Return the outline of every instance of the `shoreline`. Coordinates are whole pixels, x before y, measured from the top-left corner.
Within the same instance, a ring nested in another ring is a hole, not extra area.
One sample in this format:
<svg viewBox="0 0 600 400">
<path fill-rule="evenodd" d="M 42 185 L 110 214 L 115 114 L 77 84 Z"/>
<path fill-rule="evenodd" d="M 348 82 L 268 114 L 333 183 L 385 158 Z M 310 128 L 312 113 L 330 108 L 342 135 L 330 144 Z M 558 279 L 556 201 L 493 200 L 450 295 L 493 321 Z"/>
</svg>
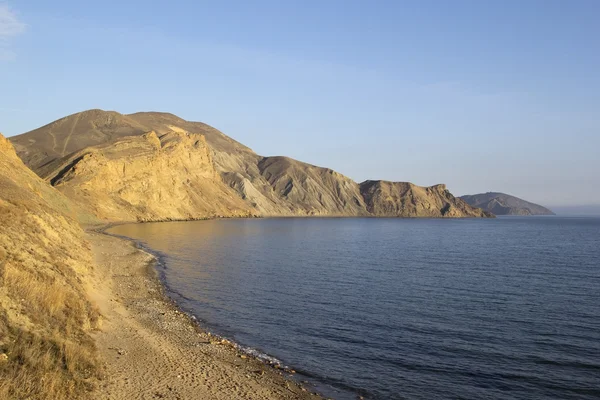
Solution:
<svg viewBox="0 0 600 400">
<path fill-rule="evenodd" d="M 321 387 L 319 382 L 313 382 L 309 376 L 305 376 L 301 373 L 297 374 L 295 370 L 283 364 L 283 360 L 279 360 L 250 347 L 246 347 L 232 341 L 223 336 L 209 332 L 209 327 L 203 325 L 192 312 L 183 309 L 169 293 L 170 289 L 165 281 L 164 274 L 165 263 L 163 254 L 149 247 L 142 242 L 133 238 L 113 233 L 106 232 L 111 228 L 122 225 L 133 224 L 143 224 L 173 222 L 184 222 L 226 219 L 256 219 L 257 217 L 207 217 L 195 219 L 155 221 L 126 221 L 84 226 L 89 241 L 93 243 L 92 235 L 98 238 L 109 238 L 133 249 L 137 252 L 146 256 L 144 273 L 137 272 L 137 278 L 144 277 L 150 281 L 149 285 L 158 295 L 148 296 L 148 299 L 153 298 L 161 303 L 157 308 L 166 308 L 183 319 L 182 324 L 192 327 L 206 342 L 215 345 L 219 342 L 219 347 L 226 347 L 231 355 L 242 361 L 251 360 L 257 363 L 264 368 L 255 369 L 254 373 L 260 369 L 261 376 L 270 375 L 277 380 L 276 387 L 283 387 L 289 392 L 283 393 L 283 397 L 274 392 L 265 398 L 273 399 L 279 398 L 312 399 L 330 399 L 322 393 L 332 394 L 326 389 Z M 333 219 L 347 218 L 356 219 L 446 219 L 476 219 L 474 218 L 443 218 L 429 217 L 410 218 L 366 216 L 280 216 L 278 217 L 258 217 L 262 219 L 296 219 L 300 218 Z M 252 399 L 265 397 L 246 394 L 243 398 Z M 177 399 L 197 398 L 194 394 L 192 397 L 172 397 Z M 295 392 L 290 389 L 290 385 L 297 387 Z M 109 397 L 98 398 L 122 399 L 120 397 Z M 213 393 L 209 398 L 220 398 Z M 356 399 L 361 399 L 360 394 L 356 394 Z M 222 398 L 237 398 L 229 395 Z M 159 396 L 155 398 L 169 398 Z M 249 380 L 250 376 L 243 377 Z"/>
<path fill-rule="evenodd" d="M 173 297 L 172 289 L 168 286 L 164 272 L 167 267 L 164 253 L 160 252 L 149 247 L 139 240 L 122 235 L 107 232 L 105 231 L 115 226 L 124 225 L 130 223 L 116 223 L 102 229 L 102 234 L 106 235 L 132 243 L 138 250 L 148 254 L 155 259 L 149 263 L 148 275 L 153 279 L 156 279 L 161 289 L 161 293 L 165 301 L 173 306 L 181 313 L 185 314 L 190 319 L 190 323 L 195 326 L 198 330 L 218 340 L 225 340 L 229 342 L 239 351 L 246 355 L 258 359 L 263 362 L 268 366 L 274 367 L 276 365 L 278 370 L 291 375 L 295 375 L 296 371 L 283 364 L 281 361 L 276 358 L 251 347 L 246 347 L 224 336 L 209 331 L 208 326 L 203 326 L 196 316 L 190 311 L 183 309 Z M 183 222 L 181 221 L 168 221 L 171 222 Z M 202 220 L 212 220 L 210 218 Z"/>
<path fill-rule="evenodd" d="M 92 397 L 102 399 L 197 399 L 201 398 L 222 399 L 242 398 L 249 399 L 323 399 L 314 389 L 293 379 L 294 372 L 246 352 L 238 345 L 217 335 L 210 334 L 195 318 L 184 311 L 169 296 L 157 266 L 161 259 L 147 250 L 135 240 L 106 232 L 114 223 L 101 226 L 87 226 L 86 235 L 91 245 L 96 267 L 93 276 L 86 284 L 91 300 L 97 304 L 103 317 L 102 327 L 93 334 L 103 366 L 103 377 Z"/>
<path fill-rule="evenodd" d="M 353 215 L 335 214 L 333 215 L 262 215 L 240 216 L 215 216 L 196 218 L 168 219 L 146 220 L 138 220 L 111 222 L 98 224 L 85 224 L 81 227 L 87 232 L 92 232 L 104 234 L 121 238 L 128 241 L 135 241 L 134 239 L 118 235 L 106 233 L 106 230 L 117 226 L 131 224 L 147 224 L 158 223 L 181 222 L 187 222 L 228 219 L 247 219 L 251 220 L 258 219 L 378 219 L 401 220 L 449 220 L 494 219 L 498 217 L 497 215 L 483 217 L 467 216 L 462 217 L 426 216 L 389 216 L 367 215 Z M 502 218 L 510 215 L 501 215 Z M 532 216 L 540 216 L 538 215 L 529 215 Z"/>
</svg>

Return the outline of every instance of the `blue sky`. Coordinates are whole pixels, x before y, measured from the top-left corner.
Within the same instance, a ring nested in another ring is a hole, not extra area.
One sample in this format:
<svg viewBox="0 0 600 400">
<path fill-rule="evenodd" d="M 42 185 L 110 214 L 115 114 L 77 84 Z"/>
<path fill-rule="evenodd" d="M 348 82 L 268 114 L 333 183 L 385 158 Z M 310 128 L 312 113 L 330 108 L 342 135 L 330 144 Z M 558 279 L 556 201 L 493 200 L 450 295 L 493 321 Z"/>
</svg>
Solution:
<svg viewBox="0 0 600 400">
<path fill-rule="evenodd" d="M 358 181 L 374 179 L 409 181 L 422 185 L 445 183 L 455 195 L 499 190 L 547 205 L 600 204 L 600 23 L 600 1 L 310 1 L 173 1 L 169 2 L 123 1 L 0 1 L 0 131 L 9 136 L 22 133 L 74 112 L 95 108 L 123 112 L 168 111 L 190 120 L 205 121 L 264 155 L 286 155 L 318 165 L 330 167 Z"/>
</svg>

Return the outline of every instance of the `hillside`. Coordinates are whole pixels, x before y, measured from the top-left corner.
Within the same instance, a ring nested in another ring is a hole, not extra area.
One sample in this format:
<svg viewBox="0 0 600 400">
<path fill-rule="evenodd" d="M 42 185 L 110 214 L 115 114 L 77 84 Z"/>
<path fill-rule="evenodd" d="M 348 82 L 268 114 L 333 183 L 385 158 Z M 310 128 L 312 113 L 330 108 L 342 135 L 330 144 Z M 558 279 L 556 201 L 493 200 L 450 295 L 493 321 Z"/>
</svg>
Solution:
<svg viewBox="0 0 600 400">
<path fill-rule="evenodd" d="M 31 169 L 35 170 L 51 161 L 87 147 L 108 142 L 120 137 L 142 134 L 148 131 L 136 121 L 116 112 L 97 110 L 90 110 L 68 116 L 22 135 L 10 138 L 19 156 Z"/>
<path fill-rule="evenodd" d="M 20 157 L 36 172 L 95 215 L 110 220 L 153 220 L 198 218 L 219 215 L 300 216 L 419 216 L 471 217 L 483 215 L 444 191 L 431 190 L 419 200 L 419 206 L 395 209 L 368 198 L 371 194 L 349 178 L 333 170 L 312 165 L 285 157 L 264 157 L 206 124 L 187 121 L 168 113 L 147 112 L 124 115 L 112 111 L 90 110 L 69 116 L 27 133 L 11 138 Z M 203 143 L 196 149 L 189 146 L 180 153 L 172 153 L 161 148 L 150 149 L 148 140 L 134 138 L 148 136 L 151 132 L 161 143 L 177 134 L 184 135 L 192 143 Z M 404 183 L 387 187 L 397 199 L 417 192 L 404 190 Z M 204 172 L 200 173 L 193 163 L 184 162 L 185 154 L 189 157 L 199 157 Z M 210 163 L 216 174 L 210 178 L 204 175 L 210 168 Z M 451 212 L 439 211 L 448 204 Z M 119 172 L 119 167 L 134 174 Z M 147 179 L 153 184 L 143 186 Z M 373 202 L 370 210 L 367 201 Z M 80 172 L 86 169 L 87 175 Z"/>
<path fill-rule="evenodd" d="M 123 137 L 111 142 L 85 148 L 53 161 L 37 170 L 41 176 L 62 192 L 81 208 L 102 220 L 123 221 L 188 220 L 219 216 L 251 216 L 252 211 L 233 189 L 223 183 L 213 164 L 210 152 L 202 135 L 192 135 L 179 131 L 171 131 L 159 137 L 152 131 L 143 135 Z"/>
<path fill-rule="evenodd" d="M 8 140 L 0 135 L 0 244 L 0 399 L 20 398 L 50 399 L 83 398 L 90 389 L 97 372 L 95 347 L 88 332 L 97 325 L 98 315 L 86 297 L 81 280 L 92 270 L 92 259 L 89 245 L 83 238 L 83 233 L 71 212 L 72 204 L 68 199 L 29 170 L 17 156 Z"/>
<path fill-rule="evenodd" d="M 410 217 L 493 217 L 490 213 L 470 206 L 460 199 L 455 198 L 446 188 L 443 184 L 427 187 L 418 186 L 411 183 L 403 182 L 375 181 L 366 181 L 360 184 L 360 190 L 366 202 L 368 211 L 375 216 Z"/>
<path fill-rule="evenodd" d="M 532 215 L 554 215 L 554 212 L 540 205 L 526 201 L 517 197 L 497 192 L 489 192 L 487 193 L 461 196 L 462 199 L 473 207 L 477 207 L 497 215 L 521 215 L 525 216 Z"/>
</svg>

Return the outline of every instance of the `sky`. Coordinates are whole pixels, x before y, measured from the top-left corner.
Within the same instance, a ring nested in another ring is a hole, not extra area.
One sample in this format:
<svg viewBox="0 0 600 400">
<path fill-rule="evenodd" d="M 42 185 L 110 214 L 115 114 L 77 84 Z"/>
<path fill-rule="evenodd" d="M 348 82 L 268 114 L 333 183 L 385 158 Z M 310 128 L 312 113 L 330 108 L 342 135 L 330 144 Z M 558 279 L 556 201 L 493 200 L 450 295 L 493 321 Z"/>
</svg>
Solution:
<svg viewBox="0 0 600 400">
<path fill-rule="evenodd" d="M 100 2 L 0 0 L 0 131 L 7 136 L 23 133 L 75 112 L 93 108 L 129 113 L 140 111 L 168 111 L 185 119 L 206 122 L 263 155 L 285 155 L 316 165 L 330 167 L 360 182 L 370 178 L 430 185 L 444 182 L 456 196 L 497 190 L 548 206 L 600 205 L 600 2 L 595 0 L 415 1 L 290 0 L 286 1 L 104 1 Z"/>
</svg>

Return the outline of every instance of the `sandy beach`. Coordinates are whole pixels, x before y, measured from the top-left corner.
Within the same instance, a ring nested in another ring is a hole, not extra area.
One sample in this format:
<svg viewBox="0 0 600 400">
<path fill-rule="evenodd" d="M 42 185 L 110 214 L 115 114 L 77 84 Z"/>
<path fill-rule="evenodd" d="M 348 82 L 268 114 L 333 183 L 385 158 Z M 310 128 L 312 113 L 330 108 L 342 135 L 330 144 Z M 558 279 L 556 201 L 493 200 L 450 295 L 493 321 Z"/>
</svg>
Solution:
<svg viewBox="0 0 600 400">
<path fill-rule="evenodd" d="M 103 318 L 100 328 L 94 335 L 102 363 L 102 378 L 94 398 L 103 399 L 316 399 L 321 398 L 288 377 L 289 373 L 277 369 L 239 351 L 231 344 L 205 332 L 188 316 L 180 311 L 165 295 L 154 268 L 154 257 L 136 247 L 133 242 L 88 230 L 87 238 L 91 244 L 96 265 L 92 278 L 85 285 L 91 300 L 97 305 Z"/>
</svg>

